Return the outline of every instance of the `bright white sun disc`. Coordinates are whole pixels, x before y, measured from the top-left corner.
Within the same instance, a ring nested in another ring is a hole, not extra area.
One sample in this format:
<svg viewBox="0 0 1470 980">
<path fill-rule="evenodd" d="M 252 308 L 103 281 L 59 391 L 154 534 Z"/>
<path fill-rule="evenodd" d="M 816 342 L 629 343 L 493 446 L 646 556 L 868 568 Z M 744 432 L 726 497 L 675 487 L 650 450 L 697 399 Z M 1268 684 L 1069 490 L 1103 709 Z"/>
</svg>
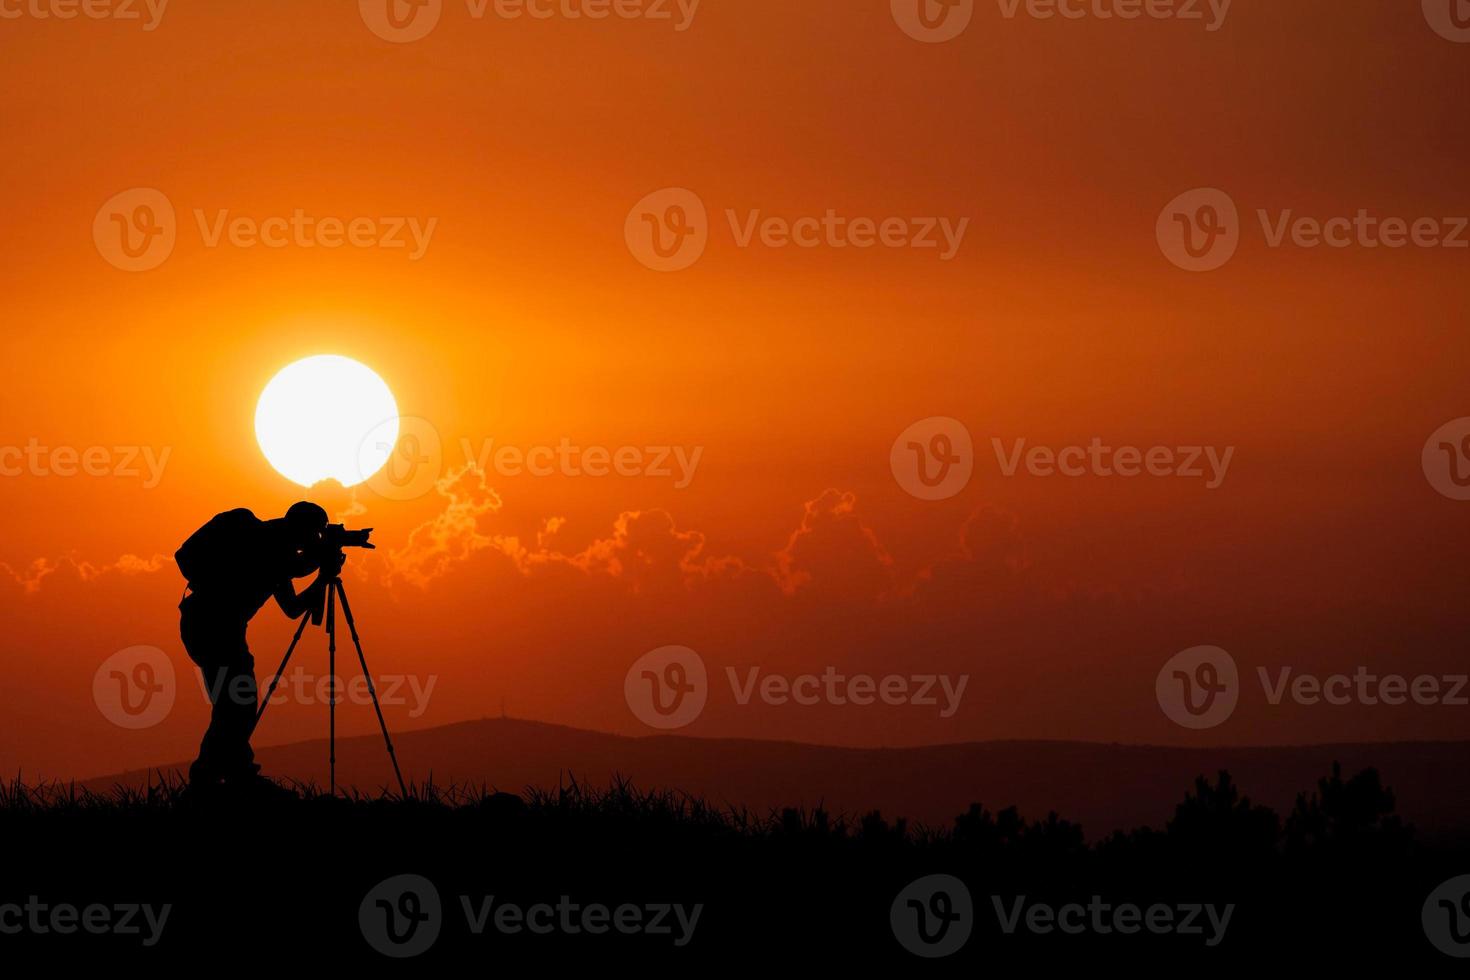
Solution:
<svg viewBox="0 0 1470 980">
<path fill-rule="evenodd" d="M 291 363 L 274 376 L 262 392 L 256 409 L 255 428 L 259 446 L 271 466 L 292 482 L 308 487 L 328 478 L 350 487 L 368 479 L 386 463 L 397 441 L 399 429 L 398 408 L 389 387 L 374 371 L 357 361 L 339 355 L 317 355 Z"/>
</svg>

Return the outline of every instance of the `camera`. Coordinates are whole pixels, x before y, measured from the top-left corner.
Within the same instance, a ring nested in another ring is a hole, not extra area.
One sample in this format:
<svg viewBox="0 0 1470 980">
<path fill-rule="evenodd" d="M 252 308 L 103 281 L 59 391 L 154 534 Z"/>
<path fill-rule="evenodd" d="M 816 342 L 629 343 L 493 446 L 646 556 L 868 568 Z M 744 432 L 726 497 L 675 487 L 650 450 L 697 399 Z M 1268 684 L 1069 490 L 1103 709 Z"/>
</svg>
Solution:
<svg viewBox="0 0 1470 980">
<path fill-rule="evenodd" d="M 368 541 L 372 528 L 348 530 L 343 524 L 328 524 L 322 533 L 319 547 L 323 553 L 329 554 L 347 547 L 355 547 L 369 549 L 376 547 Z"/>
<path fill-rule="evenodd" d="M 322 568 L 332 567 L 333 573 L 345 562 L 344 549 L 350 547 L 370 549 L 376 548 L 368 539 L 373 528 L 350 530 L 341 524 L 327 524 L 316 541 L 302 552 L 316 566 Z"/>
<path fill-rule="evenodd" d="M 338 569 L 345 560 L 343 549 L 350 547 L 372 549 L 376 547 L 368 541 L 372 528 L 349 530 L 342 524 L 327 524 L 321 533 L 316 543 L 305 552 L 318 567 L 326 567 L 334 563 Z"/>
</svg>

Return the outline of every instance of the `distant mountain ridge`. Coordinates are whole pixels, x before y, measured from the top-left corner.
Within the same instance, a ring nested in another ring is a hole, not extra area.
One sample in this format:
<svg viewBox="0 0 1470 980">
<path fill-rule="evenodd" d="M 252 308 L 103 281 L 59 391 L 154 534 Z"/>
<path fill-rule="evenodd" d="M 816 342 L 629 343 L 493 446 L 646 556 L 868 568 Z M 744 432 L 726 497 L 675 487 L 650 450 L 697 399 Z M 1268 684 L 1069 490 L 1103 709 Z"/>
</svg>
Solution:
<svg viewBox="0 0 1470 980">
<path fill-rule="evenodd" d="M 500 717 L 394 734 L 395 746 L 407 780 L 492 787 L 517 793 L 528 786 L 553 787 L 570 777 L 600 787 L 621 775 L 641 788 L 678 789 L 716 803 L 756 809 L 822 806 L 835 814 L 874 811 L 931 826 L 947 826 L 974 801 L 994 810 L 1015 804 L 1024 816 L 1041 817 L 1050 811 L 1082 825 L 1090 839 L 1137 826 L 1162 827 L 1197 777 L 1228 769 L 1245 795 L 1286 815 L 1299 792 L 1311 791 L 1338 761 L 1346 774 L 1374 766 L 1398 798 L 1398 813 L 1428 837 L 1470 837 L 1470 742 L 1350 743 L 1312 746 L 1187 748 L 1058 741 L 990 741 L 904 748 L 847 748 L 794 742 L 664 735 L 626 736 Z M 380 735 L 338 738 L 338 784 L 373 791 L 394 781 Z M 259 748 L 258 759 L 269 776 L 327 783 L 325 739 Z M 184 770 L 187 764 L 177 763 L 84 781 L 90 788 L 142 784 L 159 771 Z"/>
</svg>

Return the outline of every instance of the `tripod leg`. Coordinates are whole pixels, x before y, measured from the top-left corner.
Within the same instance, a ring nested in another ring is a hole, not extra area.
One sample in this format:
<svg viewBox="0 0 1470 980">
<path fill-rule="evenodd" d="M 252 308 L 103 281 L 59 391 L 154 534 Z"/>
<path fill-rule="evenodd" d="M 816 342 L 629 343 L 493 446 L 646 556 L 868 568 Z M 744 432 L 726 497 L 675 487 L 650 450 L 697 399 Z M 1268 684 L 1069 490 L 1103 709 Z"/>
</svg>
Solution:
<svg viewBox="0 0 1470 980">
<path fill-rule="evenodd" d="M 343 585 L 339 578 L 335 583 L 335 589 L 356 650 L 359 661 L 384 738 L 386 747 L 403 797 L 408 798 L 406 786 L 379 702 L 374 684 L 367 665 L 360 640 Z"/>
<path fill-rule="evenodd" d="M 335 712 L 336 696 L 335 659 L 336 641 L 335 618 L 335 588 L 329 586 L 327 591 L 326 610 L 326 632 L 328 637 L 329 655 L 328 693 L 329 711 L 329 770 L 330 792 L 335 797 Z"/>
<path fill-rule="evenodd" d="M 274 693 L 292 655 L 305 629 L 311 616 L 304 614 L 299 625 L 271 682 L 264 698 L 258 706 L 257 713 L 251 727 L 251 736 L 259 723 Z"/>
</svg>

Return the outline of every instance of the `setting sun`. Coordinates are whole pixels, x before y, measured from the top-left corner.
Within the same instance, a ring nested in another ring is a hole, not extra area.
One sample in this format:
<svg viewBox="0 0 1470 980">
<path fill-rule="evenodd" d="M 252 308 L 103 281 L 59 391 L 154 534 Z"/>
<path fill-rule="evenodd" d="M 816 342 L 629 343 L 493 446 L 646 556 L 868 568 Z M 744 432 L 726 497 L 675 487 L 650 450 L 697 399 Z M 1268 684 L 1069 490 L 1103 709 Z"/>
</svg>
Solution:
<svg viewBox="0 0 1470 980">
<path fill-rule="evenodd" d="M 307 487 L 332 478 L 348 488 L 369 478 L 386 462 L 399 434 L 397 403 L 386 383 L 370 368 L 352 359 L 336 355 L 318 355 L 292 363 L 276 374 L 263 390 L 256 409 L 255 426 L 257 440 L 266 459 L 283 477 Z"/>
</svg>

